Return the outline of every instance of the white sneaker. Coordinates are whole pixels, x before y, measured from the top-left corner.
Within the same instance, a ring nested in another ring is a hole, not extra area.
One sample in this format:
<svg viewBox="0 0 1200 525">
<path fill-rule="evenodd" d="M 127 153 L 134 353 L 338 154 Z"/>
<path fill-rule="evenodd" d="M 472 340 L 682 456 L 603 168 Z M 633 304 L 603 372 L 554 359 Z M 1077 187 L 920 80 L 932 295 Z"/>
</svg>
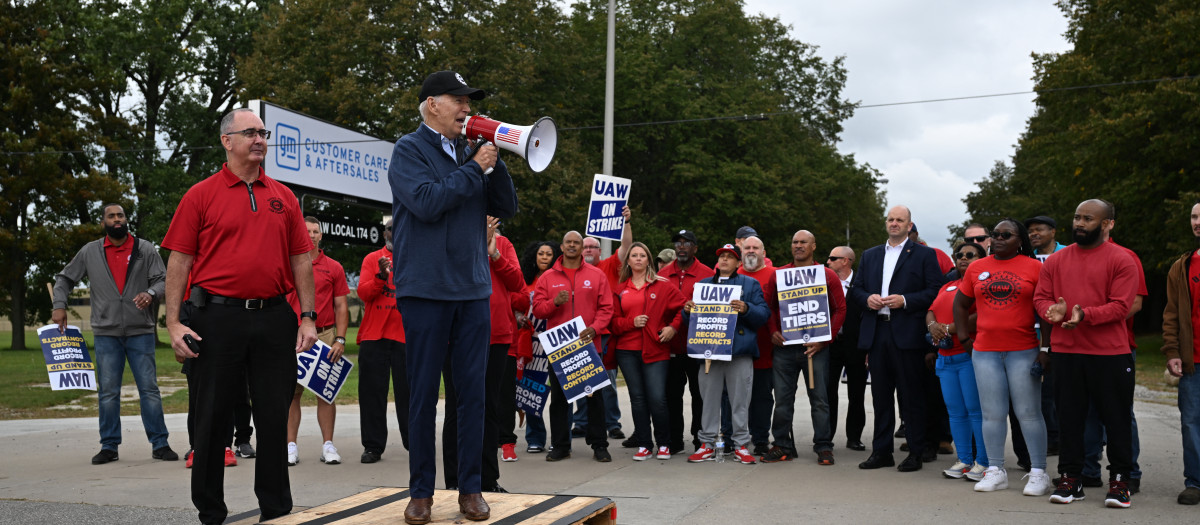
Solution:
<svg viewBox="0 0 1200 525">
<path fill-rule="evenodd" d="M 1044 471 L 1040 473 L 1030 473 L 1025 475 L 1023 479 L 1028 478 L 1029 480 L 1023 490 L 1023 494 L 1027 496 L 1042 496 L 1050 492 L 1053 487 L 1049 476 Z"/>
<path fill-rule="evenodd" d="M 299 457 L 297 444 L 294 442 L 289 442 L 287 446 L 287 461 L 289 466 L 295 466 L 299 461 Z"/>
<path fill-rule="evenodd" d="M 982 479 L 987 467 L 986 467 L 976 462 L 974 462 L 970 470 L 965 473 L 965 478 L 971 481 L 979 482 Z"/>
<path fill-rule="evenodd" d="M 984 473 L 983 477 L 979 482 L 974 485 L 974 490 L 980 492 L 989 492 L 1008 488 L 1008 482 L 1006 470 L 992 466 L 988 468 Z"/>
<path fill-rule="evenodd" d="M 943 471 L 944 477 L 955 479 L 962 479 L 966 473 L 971 470 L 971 466 L 957 460 L 951 467 Z"/>
<path fill-rule="evenodd" d="M 332 465 L 340 464 L 341 458 L 337 451 L 337 450 L 332 441 L 326 441 L 323 446 L 322 454 L 320 458 L 321 462 Z"/>
</svg>

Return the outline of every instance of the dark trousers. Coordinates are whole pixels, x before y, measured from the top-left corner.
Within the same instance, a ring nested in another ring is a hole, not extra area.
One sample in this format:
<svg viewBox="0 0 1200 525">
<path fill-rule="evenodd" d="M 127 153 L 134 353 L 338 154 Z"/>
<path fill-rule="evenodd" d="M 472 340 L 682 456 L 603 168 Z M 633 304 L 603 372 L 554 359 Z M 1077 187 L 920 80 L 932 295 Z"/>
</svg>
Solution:
<svg viewBox="0 0 1200 525">
<path fill-rule="evenodd" d="M 229 446 L 235 446 L 244 443 L 248 443 L 253 433 L 253 428 L 251 424 L 252 410 L 249 397 L 248 384 L 245 395 L 235 401 L 233 417 L 227 432 L 225 442 Z M 189 396 L 189 409 L 186 422 L 187 426 L 189 448 L 194 448 L 194 434 L 195 396 Z M 188 390 L 192 392 L 193 382 L 191 374 L 194 358 L 187 358 L 181 371 L 187 378 Z"/>
<path fill-rule="evenodd" d="M 951 442 L 952 438 L 949 425 L 948 413 L 942 393 L 940 380 L 934 371 L 926 367 L 924 371 L 923 386 L 925 394 L 926 424 L 925 440 L 926 448 L 932 447 L 936 451 L 940 446 L 941 442 Z"/>
<path fill-rule="evenodd" d="M 571 440 L 572 405 L 567 400 L 556 375 L 552 367 L 549 375 L 551 396 L 550 406 L 551 440 L 552 445 L 556 451 L 571 451 Z M 597 392 L 588 398 L 587 409 L 587 422 L 585 442 L 594 449 L 604 449 L 608 448 L 607 433 L 605 422 L 605 406 L 604 396 Z M 609 335 L 602 335 L 599 348 L 606 348 Z M 605 388 L 615 388 L 615 384 Z"/>
<path fill-rule="evenodd" d="M 388 434 L 386 411 L 390 384 L 395 400 L 395 407 L 399 430 L 404 448 L 409 450 L 409 387 L 407 375 L 406 344 L 388 339 L 364 341 L 360 344 L 358 363 L 361 442 L 365 451 L 371 451 L 382 455 L 386 449 Z"/>
<path fill-rule="evenodd" d="M 905 423 L 906 435 L 911 454 L 920 455 L 925 447 L 926 413 L 923 380 L 926 369 L 924 362 L 924 349 L 898 349 L 894 343 L 890 322 L 880 319 L 877 324 L 869 356 L 874 415 L 874 435 L 872 443 L 873 453 L 893 454 L 894 450 L 895 411 L 894 398 L 899 398 L 901 416 Z"/>
<path fill-rule="evenodd" d="M 410 387 L 409 411 L 410 453 L 410 489 L 412 498 L 432 498 L 436 479 L 436 415 L 443 368 L 448 358 L 453 363 L 453 372 L 446 390 L 454 389 L 456 393 L 457 429 L 458 484 L 461 494 L 481 493 L 481 465 L 485 404 L 486 372 L 490 331 L 489 299 L 462 301 L 443 301 L 401 296 L 396 302 L 405 321 L 408 378 Z"/>
<path fill-rule="evenodd" d="M 1084 433 L 1089 404 L 1093 406 L 1107 431 L 1108 456 L 1110 479 L 1117 475 L 1127 481 L 1133 466 L 1131 413 L 1133 400 L 1134 376 L 1134 360 L 1131 354 L 1100 356 L 1052 352 L 1051 357 L 1056 376 L 1056 400 L 1060 430 L 1059 473 L 1079 477 L 1083 469 L 1085 452 Z"/>
<path fill-rule="evenodd" d="M 495 490 L 500 475 L 497 456 L 498 432 L 500 425 L 500 411 L 502 403 L 500 389 L 510 344 L 490 344 L 489 349 L 488 360 L 486 368 L 486 407 L 484 424 L 481 462 L 481 487 L 489 491 Z M 457 394 L 454 388 L 446 387 L 445 392 L 445 412 L 442 435 L 444 475 L 447 487 L 458 487 L 457 471 L 458 463 L 456 444 L 458 440 L 457 429 Z M 453 377 L 453 365 L 448 358 L 443 374 L 444 379 Z M 515 403 L 515 392 L 508 397 Z M 510 421 L 512 412 L 508 413 Z"/>
<path fill-rule="evenodd" d="M 506 353 L 502 360 L 504 366 L 500 379 L 499 394 L 496 407 L 496 415 L 498 422 L 497 439 L 498 445 L 515 444 L 518 438 L 515 433 L 516 407 L 516 382 L 517 362 L 515 356 L 511 356 Z"/>
<path fill-rule="evenodd" d="M 847 377 L 847 393 L 848 401 L 845 430 L 847 441 L 861 441 L 862 433 L 865 426 L 865 396 L 867 373 L 864 351 L 857 349 L 854 342 L 843 342 L 836 340 L 829 346 L 830 356 L 829 379 L 827 383 L 829 404 L 831 417 L 831 436 L 835 436 L 837 428 L 840 378 L 844 369 Z"/>
<path fill-rule="evenodd" d="M 622 374 L 625 378 L 635 425 L 633 438 L 637 446 L 653 450 L 658 446 L 669 446 L 670 432 L 665 393 L 666 378 L 669 364 L 666 360 L 652 363 L 644 363 L 642 351 L 631 351 L 618 349 L 616 357 Z"/>
<path fill-rule="evenodd" d="M 771 420 L 774 408 L 773 384 L 774 380 L 774 372 L 772 368 L 755 368 L 753 374 L 753 381 L 749 411 L 749 428 L 752 443 L 757 446 L 769 444 L 770 440 Z"/>
<path fill-rule="evenodd" d="M 701 360 L 691 358 L 684 354 L 673 356 L 669 359 L 666 392 L 666 397 L 670 432 L 669 445 L 673 451 L 682 450 L 684 446 L 684 411 L 683 394 L 685 387 L 689 390 L 691 398 L 691 421 L 690 430 L 693 444 L 698 447 L 699 443 L 697 436 L 699 431 L 702 409 L 702 398 L 700 394 L 697 375 Z"/>
<path fill-rule="evenodd" d="M 192 500 L 199 511 L 199 520 L 204 523 L 221 523 L 229 514 L 223 498 L 224 453 L 236 403 L 243 398 L 248 381 L 258 439 L 254 488 L 264 520 L 290 513 L 292 503 L 286 458 L 287 420 L 289 407 L 296 382 L 296 361 L 294 347 L 298 323 L 296 315 L 286 303 L 258 310 L 213 304 L 204 309 L 189 309 L 190 326 L 201 338 L 199 356 L 192 365 L 190 395 L 195 398 L 194 461 L 192 471 Z"/>
</svg>

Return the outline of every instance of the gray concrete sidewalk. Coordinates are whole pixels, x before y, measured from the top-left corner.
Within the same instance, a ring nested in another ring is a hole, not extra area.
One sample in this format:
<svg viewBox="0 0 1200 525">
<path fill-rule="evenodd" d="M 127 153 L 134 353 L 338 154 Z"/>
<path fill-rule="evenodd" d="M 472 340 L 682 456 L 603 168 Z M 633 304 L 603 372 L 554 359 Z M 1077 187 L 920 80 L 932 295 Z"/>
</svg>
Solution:
<svg viewBox="0 0 1200 525">
<path fill-rule="evenodd" d="M 974 493 L 969 482 L 945 479 L 940 472 L 955 460 L 946 454 L 917 473 L 901 473 L 892 468 L 866 472 L 856 467 L 870 453 L 845 450 L 843 436 L 835 440 L 836 466 L 817 466 L 814 455 L 781 464 L 687 463 L 685 455 L 666 460 L 631 461 L 633 451 L 612 443 L 613 463 L 595 463 L 582 439 L 574 440 L 574 457 L 558 463 L 544 462 L 544 454 L 527 454 L 520 428 L 517 463 L 501 463 L 501 485 L 511 492 L 604 496 L 616 500 L 619 524 L 679 523 L 724 525 L 751 520 L 756 523 L 798 523 L 814 517 L 837 523 L 874 521 L 1004 523 L 1117 523 L 1121 522 L 1194 523 L 1200 516 L 1200 508 L 1177 505 L 1175 498 L 1183 486 L 1180 426 L 1177 407 L 1137 402 L 1142 451 L 1143 486 L 1129 510 L 1105 509 L 1103 503 L 1104 489 L 1087 489 L 1087 500 L 1067 505 L 1050 504 L 1047 497 L 1022 497 L 1023 472 L 1015 468 L 1016 459 L 1009 448 L 1010 490 L 993 493 Z M 124 417 L 120 461 L 93 467 L 89 458 L 99 450 L 96 418 L 0 421 L 0 441 L 6 454 L 0 465 L 0 523 L 194 523 L 196 515 L 189 498 L 189 473 L 182 462 L 153 461 L 138 417 Z M 339 406 L 335 441 L 345 462 L 336 466 L 318 462 L 321 446 L 314 408 L 304 409 L 300 441 L 301 462 L 289 471 L 296 506 L 312 507 L 380 486 L 406 486 L 409 460 L 392 423 L 388 451 L 379 464 L 360 464 L 358 406 Z M 255 509 L 252 459 L 241 459 L 239 466 L 226 469 L 226 499 L 231 515 Z M 172 447 L 182 454 L 187 448 L 186 415 L 167 415 Z M 806 399 L 799 397 L 795 433 L 802 452 L 812 436 Z M 625 432 L 633 432 L 626 390 L 620 389 Z M 1050 473 L 1055 474 L 1056 458 L 1050 457 Z M 867 436 L 871 428 L 869 391 Z"/>
</svg>

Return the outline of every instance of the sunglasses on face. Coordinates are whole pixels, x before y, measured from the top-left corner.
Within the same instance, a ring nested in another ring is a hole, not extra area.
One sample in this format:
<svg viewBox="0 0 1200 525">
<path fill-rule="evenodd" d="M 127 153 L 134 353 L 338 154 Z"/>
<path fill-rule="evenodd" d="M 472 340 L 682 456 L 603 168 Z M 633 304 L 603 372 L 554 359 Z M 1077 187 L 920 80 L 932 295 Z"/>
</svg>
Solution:
<svg viewBox="0 0 1200 525">
<path fill-rule="evenodd" d="M 964 240 L 968 242 L 981 243 L 988 239 L 990 235 L 979 235 L 981 236 L 965 237 L 964 236 Z"/>
<path fill-rule="evenodd" d="M 1013 232 L 991 232 L 991 238 L 999 240 L 1007 240 L 1013 238 L 1016 234 Z"/>
<path fill-rule="evenodd" d="M 696 244 L 689 241 L 679 241 L 674 243 L 675 246 L 679 248 L 693 247 L 697 245 L 694 245 Z"/>
<path fill-rule="evenodd" d="M 249 139 L 253 139 L 255 135 L 256 135 L 264 139 L 269 139 L 271 135 L 271 130 L 248 128 L 243 130 L 226 133 L 225 135 L 232 135 L 239 134 Z"/>
<path fill-rule="evenodd" d="M 840 260 L 845 259 L 845 257 L 835 256 L 829 256 L 827 259 L 828 262 L 834 262 Z"/>
<path fill-rule="evenodd" d="M 978 258 L 978 254 L 973 251 L 971 252 L 962 252 L 956 253 L 952 256 L 955 260 L 968 259 L 973 259 Z"/>
</svg>

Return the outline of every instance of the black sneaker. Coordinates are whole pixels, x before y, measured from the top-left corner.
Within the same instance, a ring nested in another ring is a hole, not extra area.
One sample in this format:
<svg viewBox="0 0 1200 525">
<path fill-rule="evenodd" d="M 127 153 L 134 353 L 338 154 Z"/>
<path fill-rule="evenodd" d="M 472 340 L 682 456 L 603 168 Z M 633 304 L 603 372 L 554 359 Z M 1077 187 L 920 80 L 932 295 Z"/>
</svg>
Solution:
<svg viewBox="0 0 1200 525">
<path fill-rule="evenodd" d="M 371 450 L 364 450 L 360 458 L 360 462 L 366 464 L 379 462 L 381 458 L 381 453 Z"/>
<path fill-rule="evenodd" d="M 177 461 L 179 458 L 178 454 L 172 450 L 169 446 L 165 446 L 152 451 L 152 458 L 155 459 L 167 461 Z"/>
<path fill-rule="evenodd" d="M 758 443 L 754 445 L 753 455 L 760 456 L 764 455 L 769 452 L 771 447 L 766 443 Z"/>
<path fill-rule="evenodd" d="M 91 458 L 91 463 L 95 465 L 103 464 L 118 460 L 119 458 L 117 450 L 103 449 Z"/>
<path fill-rule="evenodd" d="M 594 459 L 599 462 L 611 462 L 612 458 L 610 454 L 606 448 L 595 448 L 594 451 Z"/>
<path fill-rule="evenodd" d="M 546 456 L 546 461 L 554 462 L 569 458 L 571 454 L 569 449 L 564 450 L 562 449 L 551 449 Z"/>
<path fill-rule="evenodd" d="M 778 446 L 772 446 L 767 452 L 761 456 L 761 461 L 764 463 L 772 463 L 786 461 L 790 461 L 794 459 L 794 455 Z"/>
<path fill-rule="evenodd" d="M 617 440 L 618 439 L 625 439 L 626 436 L 621 429 L 617 428 L 608 431 L 608 435 L 609 439 Z"/>
<path fill-rule="evenodd" d="M 1122 480 L 1122 476 L 1119 473 L 1115 478 L 1109 482 L 1109 489 L 1105 501 L 1105 506 L 1111 508 L 1129 508 L 1131 504 L 1130 492 L 1127 481 Z"/>
<path fill-rule="evenodd" d="M 629 437 L 628 439 L 624 439 L 621 443 L 622 448 L 636 448 L 639 446 L 633 437 Z"/>
<path fill-rule="evenodd" d="M 542 453 L 546 451 L 545 447 L 538 445 L 529 445 L 526 450 L 527 453 Z"/>
<path fill-rule="evenodd" d="M 248 442 L 239 444 L 234 447 L 236 456 L 242 458 L 256 458 L 256 452 L 254 448 Z"/>
<path fill-rule="evenodd" d="M 1063 473 L 1056 483 L 1056 489 L 1052 494 L 1050 498 L 1050 502 L 1057 503 L 1068 504 L 1074 501 L 1086 499 L 1080 479 L 1071 477 Z"/>
</svg>

